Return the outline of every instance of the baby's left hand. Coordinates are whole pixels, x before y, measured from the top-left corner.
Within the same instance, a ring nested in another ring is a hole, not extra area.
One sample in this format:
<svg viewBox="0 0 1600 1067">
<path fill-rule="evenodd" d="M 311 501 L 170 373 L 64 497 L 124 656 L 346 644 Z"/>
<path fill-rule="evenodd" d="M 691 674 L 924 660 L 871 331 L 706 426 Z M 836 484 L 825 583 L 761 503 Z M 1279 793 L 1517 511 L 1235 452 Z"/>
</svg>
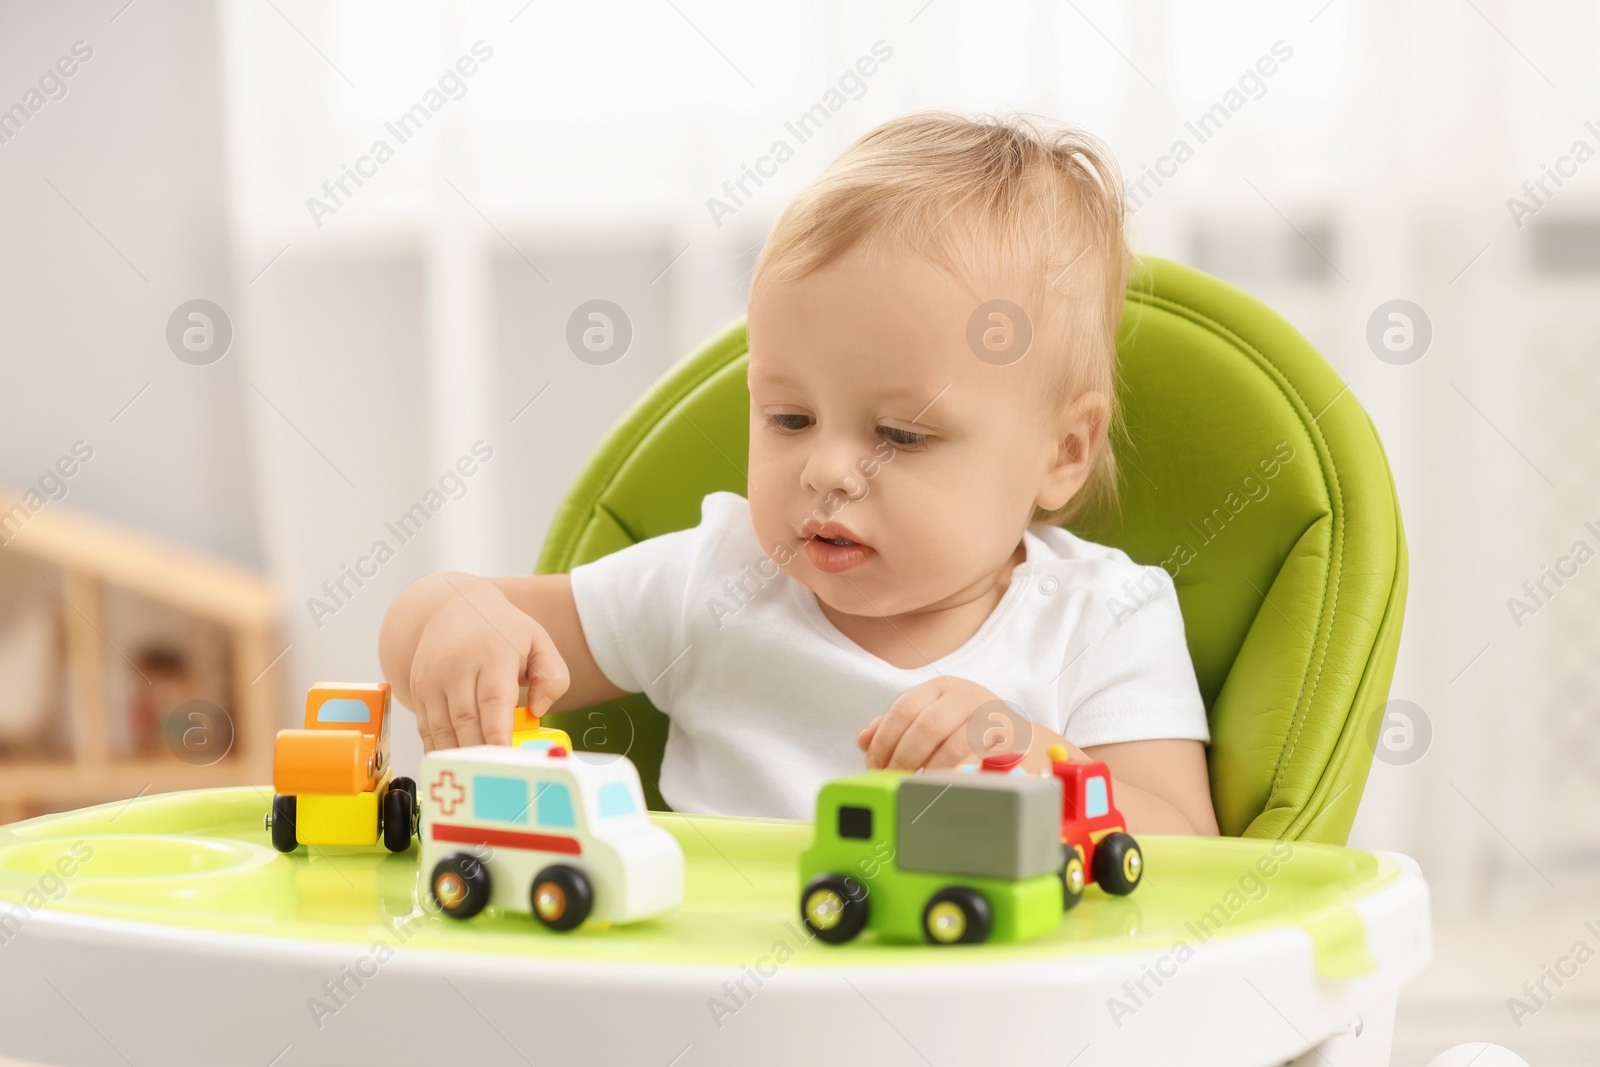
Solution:
<svg viewBox="0 0 1600 1067">
<path fill-rule="evenodd" d="M 1000 699 L 984 687 L 963 678 L 942 676 L 911 688 L 897 697 L 888 710 L 866 726 L 858 736 L 858 745 L 866 754 L 866 766 L 870 769 L 889 768 L 910 770 L 954 767 L 973 755 L 967 732 L 968 724 L 977 708 Z"/>
</svg>

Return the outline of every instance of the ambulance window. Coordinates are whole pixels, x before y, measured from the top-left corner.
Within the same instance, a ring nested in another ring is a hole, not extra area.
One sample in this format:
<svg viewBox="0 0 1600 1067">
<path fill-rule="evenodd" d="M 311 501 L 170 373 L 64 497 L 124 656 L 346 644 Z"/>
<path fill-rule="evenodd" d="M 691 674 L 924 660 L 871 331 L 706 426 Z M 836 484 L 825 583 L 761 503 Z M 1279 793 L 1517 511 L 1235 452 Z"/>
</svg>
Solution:
<svg viewBox="0 0 1600 1067">
<path fill-rule="evenodd" d="M 841 806 L 838 815 L 838 833 L 840 837 L 856 839 L 872 839 L 872 812 L 870 808 L 857 806 Z"/>
<path fill-rule="evenodd" d="M 540 825 L 573 828 L 576 824 L 570 791 L 564 784 L 553 782 L 544 782 L 539 784 L 537 796 L 537 818 Z"/>
<path fill-rule="evenodd" d="M 1085 818 L 1095 818 L 1106 815 L 1110 811 L 1105 778 L 1098 775 L 1085 780 Z"/>
<path fill-rule="evenodd" d="M 635 813 L 637 809 L 631 793 L 625 783 L 618 782 L 604 784 L 600 789 L 598 795 L 599 814 L 603 818 Z"/>
<path fill-rule="evenodd" d="M 524 779 L 481 775 L 473 775 L 473 817 L 516 823 L 527 823 L 529 809 L 527 783 Z"/>
<path fill-rule="evenodd" d="M 317 711 L 316 721 L 320 723 L 367 723 L 371 721 L 371 709 L 363 700 L 348 698 L 332 698 L 323 702 Z"/>
</svg>

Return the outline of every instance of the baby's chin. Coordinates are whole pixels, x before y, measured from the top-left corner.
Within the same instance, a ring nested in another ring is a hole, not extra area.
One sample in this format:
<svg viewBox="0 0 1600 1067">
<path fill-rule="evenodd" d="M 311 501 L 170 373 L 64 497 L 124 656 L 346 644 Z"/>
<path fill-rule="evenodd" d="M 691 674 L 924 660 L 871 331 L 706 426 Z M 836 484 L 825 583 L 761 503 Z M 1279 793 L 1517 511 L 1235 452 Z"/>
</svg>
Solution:
<svg viewBox="0 0 1600 1067">
<path fill-rule="evenodd" d="M 932 584 L 919 582 L 913 587 L 885 581 L 883 574 L 870 574 L 872 562 L 843 574 L 831 574 L 818 571 L 800 559 L 782 570 L 813 593 L 821 604 L 840 614 L 876 618 L 897 616 L 923 609 L 937 601 L 936 590 Z"/>
</svg>

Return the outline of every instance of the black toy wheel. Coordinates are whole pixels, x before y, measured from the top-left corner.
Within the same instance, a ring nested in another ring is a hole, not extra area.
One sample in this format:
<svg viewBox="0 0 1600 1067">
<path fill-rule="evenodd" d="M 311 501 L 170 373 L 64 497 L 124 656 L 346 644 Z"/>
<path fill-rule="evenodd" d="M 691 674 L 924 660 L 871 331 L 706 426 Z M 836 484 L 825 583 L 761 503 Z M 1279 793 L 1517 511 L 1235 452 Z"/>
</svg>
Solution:
<svg viewBox="0 0 1600 1067">
<path fill-rule="evenodd" d="M 838 944 L 847 942 L 857 936 L 865 926 L 869 915 L 869 907 L 865 889 L 855 879 L 824 873 L 813 878 L 802 891 L 800 908 L 802 920 L 807 929 L 824 942 Z"/>
<path fill-rule="evenodd" d="M 1117 832 L 1108 835 L 1098 843 L 1093 860 L 1095 880 L 1109 893 L 1124 895 L 1131 893 L 1141 881 L 1143 870 L 1142 853 L 1135 839 L 1126 833 Z"/>
<path fill-rule="evenodd" d="M 296 797 L 292 795 L 274 795 L 272 803 L 270 831 L 273 848 L 282 853 L 291 853 L 298 847 L 296 832 Z"/>
<path fill-rule="evenodd" d="M 981 893 L 967 887 L 957 886 L 941 890 L 933 895 L 924 909 L 922 920 L 924 934 L 928 942 L 936 945 L 981 943 L 987 940 L 992 927 L 992 910 L 987 900 Z"/>
<path fill-rule="evenodd" d="M 383 798 L 381 817 L 382 834 L 385 847 L 391 852 L 398 853 L 406 851 L 410 846 L 415 832 L 416 822 L 416 804 L 413 793 L 399 783 L 409 783 L 410 779 L 400 779 L 390 785 Z"/>
<path fill-rule="evenodd" d="M 443 914 L 456 919 L 468 919 L 479 913 L 489 901 L 491 880 L 488 870 L 480 860 L 470 854 L 457 853 L 446 857 L 436 864 L 429 881 L 430 895 Z"/>
<path fill-rule="evenodd" d="M 392 779 L 390 789 L 399 788 L 403 789 L 413 798 L 413 821 L 417 820 L 420 815 L 420 799 L 416 783 L 412 778 L 403 776 Z"/>
<path fill-rule="evenodd" d="M 531 911 L 538 920 L 549 929 L 559 932 L 569 931 L 581 925 L 589 915 L 593 906 L 593 893 L 589 879 L 580 871 L 568 865 L 552 865 L 541 870 L 534 880 L 530 892 Z"/>
<path fill-rule="evenodd" d="M 1081 899 L 1086 885 L 1086 874 L 1083 862 L 1076 849 L 1069 845 L 1063 847 L 1063 865 L 1059 873 L 1063 888 L 1063 909 L 1069 910 L 1076 906 Z"/>
</svg>

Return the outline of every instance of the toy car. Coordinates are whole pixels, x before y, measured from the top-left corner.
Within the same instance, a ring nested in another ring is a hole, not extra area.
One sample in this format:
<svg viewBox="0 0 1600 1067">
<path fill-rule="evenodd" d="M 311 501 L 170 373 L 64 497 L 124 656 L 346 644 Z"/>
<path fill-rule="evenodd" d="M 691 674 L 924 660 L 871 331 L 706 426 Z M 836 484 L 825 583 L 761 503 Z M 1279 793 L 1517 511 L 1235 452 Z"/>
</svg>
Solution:
<svg viewBox="0 0 1600 1067">
<path fill-rule="evenodd" d="M 800 856 L 801 918 L 809 930 L 826 943 L 843 943 L 872 928 L 884 939 L 948 944 L 1027 940 L 1056 926 L 1064 913 L 1064 868 L 1077 855 L 1060 842 L 1061 789 L 1053 776 L 967 773 L 952 769 L 912 775 L 902 771 L 871 771 L 827 783 L 818 794 L 814 841 Z"/>
<path fill-rule="evenodd" d="M 291 853 L 300 845 L 374 845 L 380 838 L 391 852 L 403 852 L 411 845 L 418 813 L 415 783 L 408 777 L 391 778 L 389 762 L 390 686 L 386 683 L 318 683 L 308 690 L 304 729 L 281 729 L 276 738 L 273 770 L 275 795 L 265 822 L 277 851 Z"/>
<path fill-rule="evenodd" d="M 981 764 L 908 776 L 905 772 L 873 771 L 827 784 L 819 794 L 814 842 L 801 856 L 801 920 L 823 941 L 843 944 L 870 927 L 889 940 L 923 939 L 936 944 L 1023 940 L 1048 930 L 1080 900 L 1090 880 L 1112 894 L 1130 894 L 1143 877 L 1142 853 L 1111 800 L 1111 775 L 1104 762 L 1072 762 L 1064 745 L 1049 748 L 1050 771 L 1042 775 L 1023 774 L 1020 753 L 986 757 Z"/>
<path fill-rule="evenodd" d="M 1053 775 L 1063 784 L 1063 805 L 1060 833 L 1061 842 L 1075 851 L 1075 858 L 1069 858 L 1063 874 L 1065 905 L 1069 908 L 1077 903 L 1087 882 L 1097 883 L 1110 894 L 1129 895 L 1140 883 L 1143 871 L 1142 852 L 1134 837 L 1126 832 L 1124 819 L 1113 803 L 1111 775 L 1105 763 L 1096 761 L 1072 762 L 1064 746 L 1053 745 L 1047 750 Z"/>
<path fill-rule="evenodd" d="M 422 760 L 421 865 L 426 894 L 446 916 L 467 920 L 491 904 L 506 911 L 529 912 L 544 926 L 559 933 L 573 930 L 588 920 L 627 924 L 680 906 L 684 888 L 684 855 L 675 837 L 649 820 L 637 770 L 627 757 L 594 753 L 573 756 L 565 746 L 525 747 L 482 745 L 427 753 Z"/>
<path fill-rule="evenodd" d="M 569 735 L 563 730 L 541 726 L 541 718 L 533 713 L 528 707 L 520 706 L 514 709 L 513 728 L 511 746 L 515 748 L 534 748 L 547 749 L 558 745 L 570 752 L 574 750 Z"/>
</svg>

